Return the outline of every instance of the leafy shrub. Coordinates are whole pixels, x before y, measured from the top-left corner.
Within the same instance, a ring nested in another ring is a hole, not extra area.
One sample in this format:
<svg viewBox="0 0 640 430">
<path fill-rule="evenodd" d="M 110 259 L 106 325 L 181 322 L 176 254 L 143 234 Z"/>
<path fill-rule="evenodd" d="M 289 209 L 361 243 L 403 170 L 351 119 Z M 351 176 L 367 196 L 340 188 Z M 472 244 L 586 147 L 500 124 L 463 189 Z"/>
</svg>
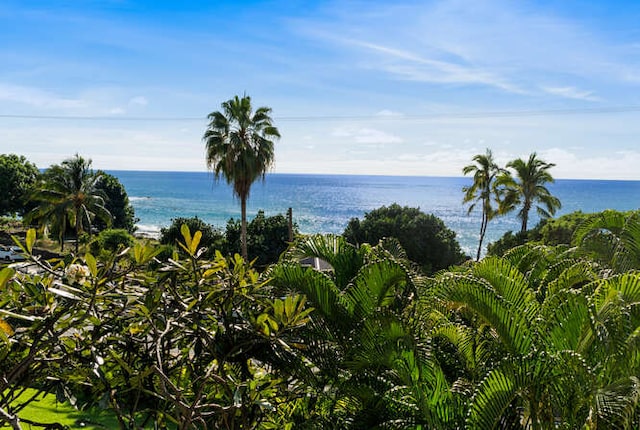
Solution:
<svg viewBox="0 0 640 430">
<path fill-rule="evenodd" d="M 108 229 L 100 232 L 96 239 L 91 244 L 91 251 L 93 254 L 97 254 L 102 250 L 113 252 L 121 248 L 126 248 L 132 246 L 135 242 L 134 238 L 126 229 Z"/>
<path fill-rule="evenodd" d="M 0 154 L 0 215 L 23 215 L 34 207 L 33 203 L 28 202 L 28 196 L 36 182 L 40 174 L 36 166 L 21 155 L 11 154 Z"/>
<path fill-rule="evenodd" d="M 577 228 L 583 223 L 593 218 L 598 213 L 584 213 L 581 211 L 577 211 L 555 218 L 549 218 L 541 220 L 535 227 L 523 233 L 519 232 L 515 234 L 511 231 L 506 232 L 499 240 L 488 245 L 488 255 L 501 256 L 510 249 L 516 246 L 535 241 L 548 246 L 563 245 L 570 245 L 574 234 Z"/>
<path fill-rule="evenodd" d="M 442 220 L 434 215 L 421 212 L 419 208 L 403 207 L 397 204 L 393 204 L 388 207 L 384 206 L 365 214 L 364 219 L 352 218 L 342 235 L 351 243 L 357 245 L 365 243 L 376 244 L 385 237 L 393 237 L 397 239 L 406 252 L 408 258 L 422 267 L 425 272 L 430 274 L 455 264 L 461 263 L 465 258 L 456 239 L 456 234 L 446 226 Z"/>
<path fill-rule="evenodd" d="M 488 249 L 487 256 L 502 256 L 509 250 L 517 246 L 522 245 L 530 241 L 529 239 L 531 231 L 519 232 L 514 234 L 513 231 L 507 231 L 501 238 L 494 242 L 488 244 L 487 251 Z"/>
<path fill-rule="evenodd" d="M 105 200 L 105 207 L 113 217 L 111 227 L 115 229 L 124 229 L 131 233 L 135 231 L 135 224 L 138 220 L 135 216 L 134 208 L 131 205 L 126 191 L 124 187 L 116 177 L 102 171 L 97 172 L 101 178 L 97 185 L 97 189 L 101 190 L 104 194 Z M 95 226 L 98 230 L 102 230 L 106 228 L 106 224 L 103 220 L 96 219 Z"/>
<path fill-rule="evenodd" d="M 263 211 L 259 211 L 255 218 L 250 221 L 247 225 L 247 248 L 249 259 L 256 259 L 255 265 L 259 267 L 264 267 L 270 264 L 277 262 L 280 256 L 289 247 L 289 231 L 288 220 L 284 215 L 280 214 L 274 216 L 266 217 Z M 241 247 L 240 242 L 241 220 L 230 219 L 227 225 L 226 232 L 227 250 L 228 254 L 240 253 Z M 298 234 L 298 227 L 294 223 L 293 228 L 294 236 Z"/>
<path fill-rule="evenodd" d="M 216 250 L 221 250 L 225 249 L 225 238 L 222 232 L 217 229 L 196 216 L 197 217 L 180 217 L 172 219 L 172 223 L 169 227 L 161 229 L 160 236 L 160 244 L 175 245 L 178 241 L 182 241 L 181 226 L 184 224 L 188 226 L 191 232 L 201 231 L 202 237 L 200 241 L 200 245 L 208 248 L 207 255 L 213 255 Z"/>
</svg>

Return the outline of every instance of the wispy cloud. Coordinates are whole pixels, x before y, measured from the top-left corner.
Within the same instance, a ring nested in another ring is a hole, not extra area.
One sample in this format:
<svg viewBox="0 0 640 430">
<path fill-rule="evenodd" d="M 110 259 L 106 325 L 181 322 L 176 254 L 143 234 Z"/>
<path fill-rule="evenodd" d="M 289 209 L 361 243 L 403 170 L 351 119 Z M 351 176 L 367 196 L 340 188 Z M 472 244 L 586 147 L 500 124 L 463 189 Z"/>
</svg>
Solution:
<svg viewBox="0 0 640 430">
<path fill-rule="evenodd" d="M 37 88 L 0 83 L 0 100 L 10 102 L 26 105 L 38 108 L 59 109 L 82 108 L 87 105 L 84 100 L 73 98 L 68 98 Z"/>
<path fill-rule="evenodd" d="M 369 67 L 377 67 L 396 76 L 395 78 L 434 83 L 463 84 L 481 84 L 496 87 L 509 92 L 523 93 L 524 91 L 506 80 L 488 71 L 478 67 L 425 57 L 417 53 L 368 42 L 344 38 L 343 43 L 360 47 L 378 55 L 374 65 Z"/>
<path fill-rule="evenodd" d="M 298 31 L 348 52 L 341 59 L 350 59 L 354 67 L 380 71 L 396 79 L 433 84 L 473 85 L 495 88 L 510 94 L 538 97 L 541 87 L 546 86 L 545 92 L 550 95 L 586 101 L 598 101 L 610 87 L 629 84 L 636 81 L 640 52 L 634 44 L 613 41 L 604 31 L 557 8 L 546 8 L 533 2 L 512 2 L 504 0 L 489 0 L 474 2 L 463 0 L 417 2 L 415 3 L 374 4 L 361 13 L 354 13 L 353 4 L 335 3 L 335 18 L 330 24 L 309 19 L 306 27 L 299 26 Z M 576 80 L 596 89 L 590 93 L 573 87 Z M 542 84 L 552 76 L 556 84 L 551 86 Z"/>
<path fill-rule="evenodd" d="M 129 105 L 146 106 L 148 105 L 148 101 L 146 97 L 142 96 L 135 96 L 129 100 Z"/>
<path fill-rule="evenodd" d="M 548 94 L 555 95 L 566 98 L 579 100 L 592 101 L 602 101 L 599 97 L 594 96 L 592 91 L 586 91 L 578 89 L 574 87 L 569 86 L 563 87 L 554 87 L 544 86 L 540 88 Z"/>
<path fill-rule="evenodd" d="M 402 143 L 403 139 L 395 135 L 373 128 L 361 127 L 363 128 L 339 128 L 333 131 L 332 136 L 346 139 L 352 142 L 362 144 L 389 144 Z"/>
</svg>

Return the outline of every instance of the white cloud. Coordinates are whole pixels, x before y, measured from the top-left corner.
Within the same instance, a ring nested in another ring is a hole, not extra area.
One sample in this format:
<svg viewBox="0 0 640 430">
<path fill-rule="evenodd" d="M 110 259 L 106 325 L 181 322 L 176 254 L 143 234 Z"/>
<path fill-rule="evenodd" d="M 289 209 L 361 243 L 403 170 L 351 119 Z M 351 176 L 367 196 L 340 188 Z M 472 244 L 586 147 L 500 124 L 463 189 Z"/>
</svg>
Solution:
<svg viewBox="0 0 640 430">
<path fill-rule="evenodd" d="M 38 88 L 29 87 L 0 83 L 0 100 L 15 103 L 26 105 L 37 108 L 60 109 L 81 108 L 86 107 L 86 102 L 80 99 L 66 98 Z"/>
<path fill-rule="evenodd" d="M 580 90 L 572 86 L 558 87 L 542 86 L 542 90 L 550 94 L 572 99 L 582 100 L 589 101 L 600 101 L 601 99 L 593 95 L 594 94 L 592 91 L 588 91 Z"/>
<path fill-rule="evenodd" d="M 402 143 L 403 139 L 398 136 L 373 128 L 361 127 L 363 128 L 340 128 L 336 129 L 332 132 L 332 136 L 342 138 L 346 138 L 347 141 L 363 144 L 387 144 Z"/>
<path fill-rule="evenodd" d="M 638 180 L 637 167 L 640 163 L 640 152 L 627 150 L 615 152 L 607 152 L 603 154 L 585 155 L 578 151 L 574 152 L 558 147 L 540 151 L 539 155 L 541 159 L 555 164 L 551 171 L 552 175 L 557 178 L 589 179 L 594 177 L 594 172 L 610 172 L 605 176 L 600 173 L 602 178 L 607 179 L 634 180 Z"/>
<path fill-rule="evenodd" d="M 404 116 L 402 113 L 387 109 L 383 109 L 375 114 L 376 116 L 381 117 L 389 117 L 396 118 Z"/>
<path fill-rule="evenodd" d="M 148 105 L 148 99 L 143 96 L 138 96 L 131 98 L 129 101 L 129 105 L 146 106 Z"/>
</svg>

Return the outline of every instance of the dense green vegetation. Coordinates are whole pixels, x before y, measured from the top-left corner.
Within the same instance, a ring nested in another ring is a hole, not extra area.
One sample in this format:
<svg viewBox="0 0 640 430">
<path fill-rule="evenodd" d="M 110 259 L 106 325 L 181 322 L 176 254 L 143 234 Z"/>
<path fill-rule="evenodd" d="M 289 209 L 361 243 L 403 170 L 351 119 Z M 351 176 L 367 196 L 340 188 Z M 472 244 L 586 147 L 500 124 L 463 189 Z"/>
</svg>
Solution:
<svg viewBox="0 0 640 430">
<path fill-rule="evenodd" d="M 105 207 L 106 196 L 98 187 L 102 175 L 96 174 L 91 170 L 91 160 L 86 160 L 77 154 L 73 157 L 65 160 L 59 165 L 53 165 L 43 173 L 41 182 L 36 188 L 31 198 L 39 205 L 26 216 L 27 222 L 37 223 L 44 228 L 51 226 L 57 233 L 57 237 L 62 251 L 67 225 L 71 225 L 75 234 L 75 251 L 78 252 L 80 236 L 82 232 L 92 233 L 92 223 L 95 218 L 99 218 L 108 225 L 112 224 L 112 216 Z"/>
<path fill-rule="evenodd" d="M 290 234 L 292 238 L 298 237 L 299 233 L 297 224 L 293 223 L 289 232 L 289 223 L 286 217 L 282 214 L 266 217 L 263 211 L 259 211 L 256 215 L 247 225 L 247 252 L 251 259 L 254 260 L 257 267 L 264 268 L 268 265 L 277 262 L 279 258 L 287 249 L 291 242 L 289 238 Z M 227 224 L 225 233 L 226 245 L 225 251 L 231 255 L 241 252 L 241 222 L 231 218 Z"/>
<path fill-rule="evenodd" d="M 597 214 L 574 214 L 541 223 L 537 234 L 552 241 L 572 230 L 570 244 L 546 245 L 539 240 L 511 248 L 502 255 L 451 267 L 428 278 L 409 258 L 397 239 L 354 245 L 341 236 L 300 236 L 276 264 L 259 273 L 241 258 L 201 252 L 203 234 L 182 226 L 178 246 L 183 251 L 170 259 L 156 260 L 163 247 L 137 242 L 126 253 L 105 251 L 52 262 L 37 261 L 42 274 L 24 275 L 5 268 L 0 274 L 0 394 L 0 417 L 16 428 L 22 409 L 14 401 L 25 386 L 61 394 L 81 408 L 105 408 L 117 417 L 119 428 L 254 428 L 258 429 L 471 428 L 477 429 L 636 428 L 640 425 L 640 274 L 640 213 L 607 211 Z M 319 269 L 302 265 L 312 257 L 325 262 Z M 24 249 L 31 250 L 36 232 L 28 233 Z"/>
<path fill-rule="evenodd" d="M 299 233 L 297 225 L 293 223 L 289 232 L 289 222 L 282 214 L 266 217 L 263 211 L 258 211 L 257 215 L 247 224 L 247 248 L 249 256 L 255 261 L 255 266 L 263 269 L 270 264 L 277 262 L 283 252 L 287 250 L 291 242 L 288 236 L 297 237 Z M 160 243 L 168 245 L 175 245 L 183 239 L 181 231 L 183 225 L 187 225 L 190 231 L 201 231 L 200 245 L 206 249 L 205 255 L 212 258 L 218 250 L 224 255 L 233 255 L 241 252 L 241 221 L 231 218 L 228 222 L 224 232 L 196 217 L 186 218 L 180 217 L 172 220 L 171 225 L 161 229 Z"/>
<path fill-rule="evenodd" d="M 116 180 L 90 170 L 90 162 L 78 156 L 51 167 L 35 188 L 36 207 L 29 218 L 54 231 L 62 244 L 67 227 L 75 229 L 76 251 L 47 262 L 33 254 L 37 231 L 30 228 L 21 244 L 33 267 L 27 272 L 12 266 L 0 270 L 0 421 L 14 428 L 66 428 L 48 415 L 34 416 L 28 407 L 42 403 L 41 395 L 53 394 L 77 408 L 82 419 L 103 410 L 120 429 L 495 429 L 640 428 L 640 212 L 573 213 L 555 219 L 549 218 L 560 205 L 543 185 L 551 181 L 550 166 L 534 156 L 506 164 L 516 173 L 497 167 L 489 150 L 463 170 L 474 175 L 474 183 L 463 190 L 465 202 L 483 207 L 477 262 L 465 258 L 452 232 L 435 216 L 395 204 L 350 220 L 343 235 L 299 235 L 283 216 L 267 217 L 261 211 L 251 222 L 230 220 L 224 234 L 197 218 L 178 218 L 162 232 L 161 244 L 133 240 L 126 222 L 117 229 L 102 229 L 84 255 L 78 254 L 78 239 L 104 219 L 101 229 L 116 223 L 106 204 L 131 222 L 126 193 Z M 225 114 L 214 112 L 205 137 L 209 167 L 233 184 L 244 208 L 251 184 L 272 163 L 272 143 L 266 136 L 278 137 L 265 107 L 251 115 L 250 100 L 235 98 L 224 104 Z M 479 258 L 488 221 L 518 207 L 523 229 L 489 246 L 489 257 Z M 538 201 L 543 221 L 527 231 L 528 212 Z M 260 152 L 237 151 L 243 132 Z"/>
<path fill-rule="evenodd" d="M 39 172 L 35 165 L 27 160 L 24 156 L 13 154 L 0 154 L 0 216 L 9 215 L 22 215 L 29 210 L 28 197 L 34 184 L 35 184 L 39 175 Z"/>
<path fill-rule="evenodd" d="M 12 154 L 0 154 L 0 215 L 21 216 L 26 224 L 39 226 L 43 232 L 55 238 L 60 245 L 61 250 L 64 250 L 64 242 L 71 230 L 75 240 L 77 253 L 79 242 L 86 233 L 88 243 L 91 239 L 92 234 L 109 228 L 124 229 L 130 233 L 134 232 L 136 219 L 125 189 L 117 178 L 102 171 L 94 172 L 91 168 L 91 162 L 78 155 L 65 160 L 58 165 L 52 165 L 41 174 L 33 163 L 28 162 L 25 157 Z"/>
<path fill-rule="evenodd" d="M 394 204 L 387 207 L 385 206 L 366 213 L 362 221 L 358 218 L 351 219 L 343 234 L 347 241 L 355 245 L 367 243 L 374 244 L 385 238 L 396 238 L 406 252 L 408 259 L 419 265 L 428 274 L 462 262 L 465 258 L 455 237 L 455 232 L 446 227 L 442 220 L 431 214 L 425 214 L 417 208 L 404 207 Z"/>
<path fill-rule="evenodd" d="M 127 193 L 124 187 L 116 177 L 107 173 L 99 170 L 96 174 L 100 179 L 96 186 L 99 191 L 104 195 L 105 201 L 104 205 L 111 216 L 111 228 L 118 229 L 124 229 L 130 233 L 134 233 L 137 220 L 135 216 L 134 210 L 129 201 Z M 104 230 L 108 225 L 101 218 L 96 218 L 94 223 L 97 230 Z"/>
</svg>

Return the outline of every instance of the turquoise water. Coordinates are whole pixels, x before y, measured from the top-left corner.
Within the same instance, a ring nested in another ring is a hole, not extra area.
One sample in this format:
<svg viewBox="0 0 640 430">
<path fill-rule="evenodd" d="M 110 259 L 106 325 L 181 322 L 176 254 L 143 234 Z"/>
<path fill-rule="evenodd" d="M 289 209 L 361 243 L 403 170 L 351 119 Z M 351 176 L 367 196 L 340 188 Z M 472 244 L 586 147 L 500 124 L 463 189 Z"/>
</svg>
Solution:
<svg viewBox="0 0 640 430">
<path fill-rule="evenodd" d="M 409 177 L 341 175 L 268 174 L 264 182 L 257 182 L 253 185 L 248 203 L 249 219 L 262 209 L 267 216 L 285 213 L 291 206 L 294 219 L 302 233 L 342 233 L 351 217 L 362 218 L 365 213 L 382 206 L 397 203 L 403 206 L 419 207 L 423 212 L 432 213 L 442 219 L 449 228 L 456 232 L 458 240 L 465 251 L 471 253 L 477 247 L 480 213 L 476 211 L 470 215 L 462 204 L 462 187 L 470 183 L 470 178 L 436 177 Z M 230 218 L 240 218 L 240 205 L 225 181 L 215 182 L 212 174 L 203 172 L 171 172 L 111 171 L 124 185 L 139 219 L 138 227 L 141 232 L 157 233 L 161 227 L 169 225 L 172 218 L 196 216 L 222 229 Z M 628 210 L 640 208 L 640 181 L 564 180 L 558 180 L 548 187 L 563 203 L 560 215 L 578 210 L 594 212 L 606 209 Z M 497 219 L 489 225 L 487 235 L 489 241 L 495 240 L 508 230 L 517 231 L 520 223 L 514 215 Z M 537 215 L 532 211 L 531 227 L 537 222 Z"/>
</svg>

